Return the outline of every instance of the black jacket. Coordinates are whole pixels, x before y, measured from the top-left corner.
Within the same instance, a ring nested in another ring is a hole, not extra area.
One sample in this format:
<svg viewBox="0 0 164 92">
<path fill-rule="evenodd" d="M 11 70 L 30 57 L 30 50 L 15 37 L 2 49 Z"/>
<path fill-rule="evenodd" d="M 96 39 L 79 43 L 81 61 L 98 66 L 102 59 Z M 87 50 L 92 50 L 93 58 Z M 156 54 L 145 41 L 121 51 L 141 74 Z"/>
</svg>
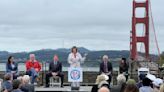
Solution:
<svg viewBox="0 0 164 92">
<path fill-rule="evenodd" d="M 12 71 L 14 71 L 18 72 L 18 64 L 14 62 L 13 61 L 14 67 L 12 67 L 12 65 L 7 63 L 6 66 L 6 72 L 9 73 Z"/>
<path fill-rule="evenodd" d="M 92 86 L 91 92 L 98 92 L 98 85 L 96 84 Z"/>
<path fill-rule="evenodd" d="M 35 88 L 33 84 L 24 84 L 26 85 L 22 85 L 20 89 L 24 92 L 35 92 Z"/>
<path fill-rule="evenodd" d="M 62 63 L 58 61 L 57 60 L 57 64 L 55 66 L 54 61 L 52 61 L 51 63 L 50 61 L 49 67 L 49 71 L 52 72 L 60 72 L 58 73 L 62 72 Z"/>
<path fill-rule="evenodd" d="M 129 68 L 127 64 L 125 65 L 119 65 L 119 69 L 120 73 L 124 73 L 122 72 L 128 73 L 128 68 Z"/>
<path fill-rule="evenodd" d="M 103 60 L 100 64 L 100 74 L 103 73 L 105 73 L 104 67 L 104 63 Z M 108 71 L 110 71 L 112 73 L 113 70 L 112 63 L 110 62 L 107 63 Z"/>
</svg>

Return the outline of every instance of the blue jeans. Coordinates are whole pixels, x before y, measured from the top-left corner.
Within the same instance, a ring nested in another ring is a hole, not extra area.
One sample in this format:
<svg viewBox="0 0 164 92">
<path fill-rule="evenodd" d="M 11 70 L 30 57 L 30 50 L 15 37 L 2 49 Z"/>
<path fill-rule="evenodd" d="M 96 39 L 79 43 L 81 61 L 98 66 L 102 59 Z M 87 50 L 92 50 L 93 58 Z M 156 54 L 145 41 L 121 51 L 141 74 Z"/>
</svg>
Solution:
<svg viewBox="0 0 164 92">
<path fill-rule="evenodd" d="M 33 85 L 35 81 L 35 78 L 39 76 L 39 74 L 34 70 L 36 69 L 32 68 L 30 70 L 25 73 L 30 76 L 31 76 L 32 79 L 31 82 Z"/>
</svg>

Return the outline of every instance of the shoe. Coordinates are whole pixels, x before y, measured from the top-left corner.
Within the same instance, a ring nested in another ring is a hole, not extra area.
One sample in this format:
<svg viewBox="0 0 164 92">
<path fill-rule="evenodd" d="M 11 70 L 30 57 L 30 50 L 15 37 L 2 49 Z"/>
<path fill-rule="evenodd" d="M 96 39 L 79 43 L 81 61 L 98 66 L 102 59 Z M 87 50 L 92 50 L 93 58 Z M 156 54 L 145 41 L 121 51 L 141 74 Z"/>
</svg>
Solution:
<svg viewBox="0 0 164 92">
<path fill-rule="evenodd" d="M 49 88 L 49 85 L 46 85 L 45 88 Z"/>
<path fill-rule="evenodd" d="M 62 86 L 61 84 L 61 88 L 64 88 L 63 84 Z"/>
<path fill-rule="evenodd" d="M 45 86 L 44 88 L 49 88 L 49 86 Z"/>
</svg>

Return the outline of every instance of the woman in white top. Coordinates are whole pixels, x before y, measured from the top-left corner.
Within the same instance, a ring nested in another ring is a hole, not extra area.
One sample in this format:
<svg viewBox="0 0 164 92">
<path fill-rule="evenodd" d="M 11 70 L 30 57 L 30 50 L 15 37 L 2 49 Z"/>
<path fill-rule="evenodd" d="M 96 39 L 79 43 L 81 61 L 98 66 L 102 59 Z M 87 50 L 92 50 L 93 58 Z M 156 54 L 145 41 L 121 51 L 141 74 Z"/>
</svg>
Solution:
<svg viewBox="0 0 164 92">
<path fill-rule="evenodd" d="M 68 62 L 70 65 L 70 67 L 80 67 L 80 63 L 84 63 L 85 57 L 82 57 L 80 53 L 78 51 L 77 47 L 73 46 L 75 47 L 72 47 L 72 52 L 69 54 L 68 58 Z"/>
<path fill-rule="evenodd" d="M 68 62 L 70 65 L 70 67 L 75 67 L 73 68 L 77 67 L 80 67 L 80 64 L 83 63 L 84 63 L 85 57 L 82 57 L 80 53 L 78 51 L 77 47 L 75 46 L 72 47 L 72 51 L 69 55 L 68 58 Z M 74 87 L 79 89 L 80 85 L 80 83 L 78 82 L 73 82 L 71 85 L 73 89 Z M 85 56 L 86 56 L 86 55 L 85 54 Z"/>
</svg>

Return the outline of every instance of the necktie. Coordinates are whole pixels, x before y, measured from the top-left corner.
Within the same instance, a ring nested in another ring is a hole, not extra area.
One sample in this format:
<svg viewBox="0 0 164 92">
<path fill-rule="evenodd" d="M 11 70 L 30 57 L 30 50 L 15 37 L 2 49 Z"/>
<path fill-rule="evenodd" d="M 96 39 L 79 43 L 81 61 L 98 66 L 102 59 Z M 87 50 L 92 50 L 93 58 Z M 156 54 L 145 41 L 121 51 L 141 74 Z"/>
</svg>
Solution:
<svg viewBox="0 0 164 92">
<path fill-rule="evenodd" d="M 107 73 L 108 73 L 108 69 L 107 62 L 106 60 L 104 63 L 104 72 Z"/>
<path fill-rule="evenodd" d="M 54 61 L 54 65 L 58 64 L 56 63 L 58 62 Z"/>
</svg>

